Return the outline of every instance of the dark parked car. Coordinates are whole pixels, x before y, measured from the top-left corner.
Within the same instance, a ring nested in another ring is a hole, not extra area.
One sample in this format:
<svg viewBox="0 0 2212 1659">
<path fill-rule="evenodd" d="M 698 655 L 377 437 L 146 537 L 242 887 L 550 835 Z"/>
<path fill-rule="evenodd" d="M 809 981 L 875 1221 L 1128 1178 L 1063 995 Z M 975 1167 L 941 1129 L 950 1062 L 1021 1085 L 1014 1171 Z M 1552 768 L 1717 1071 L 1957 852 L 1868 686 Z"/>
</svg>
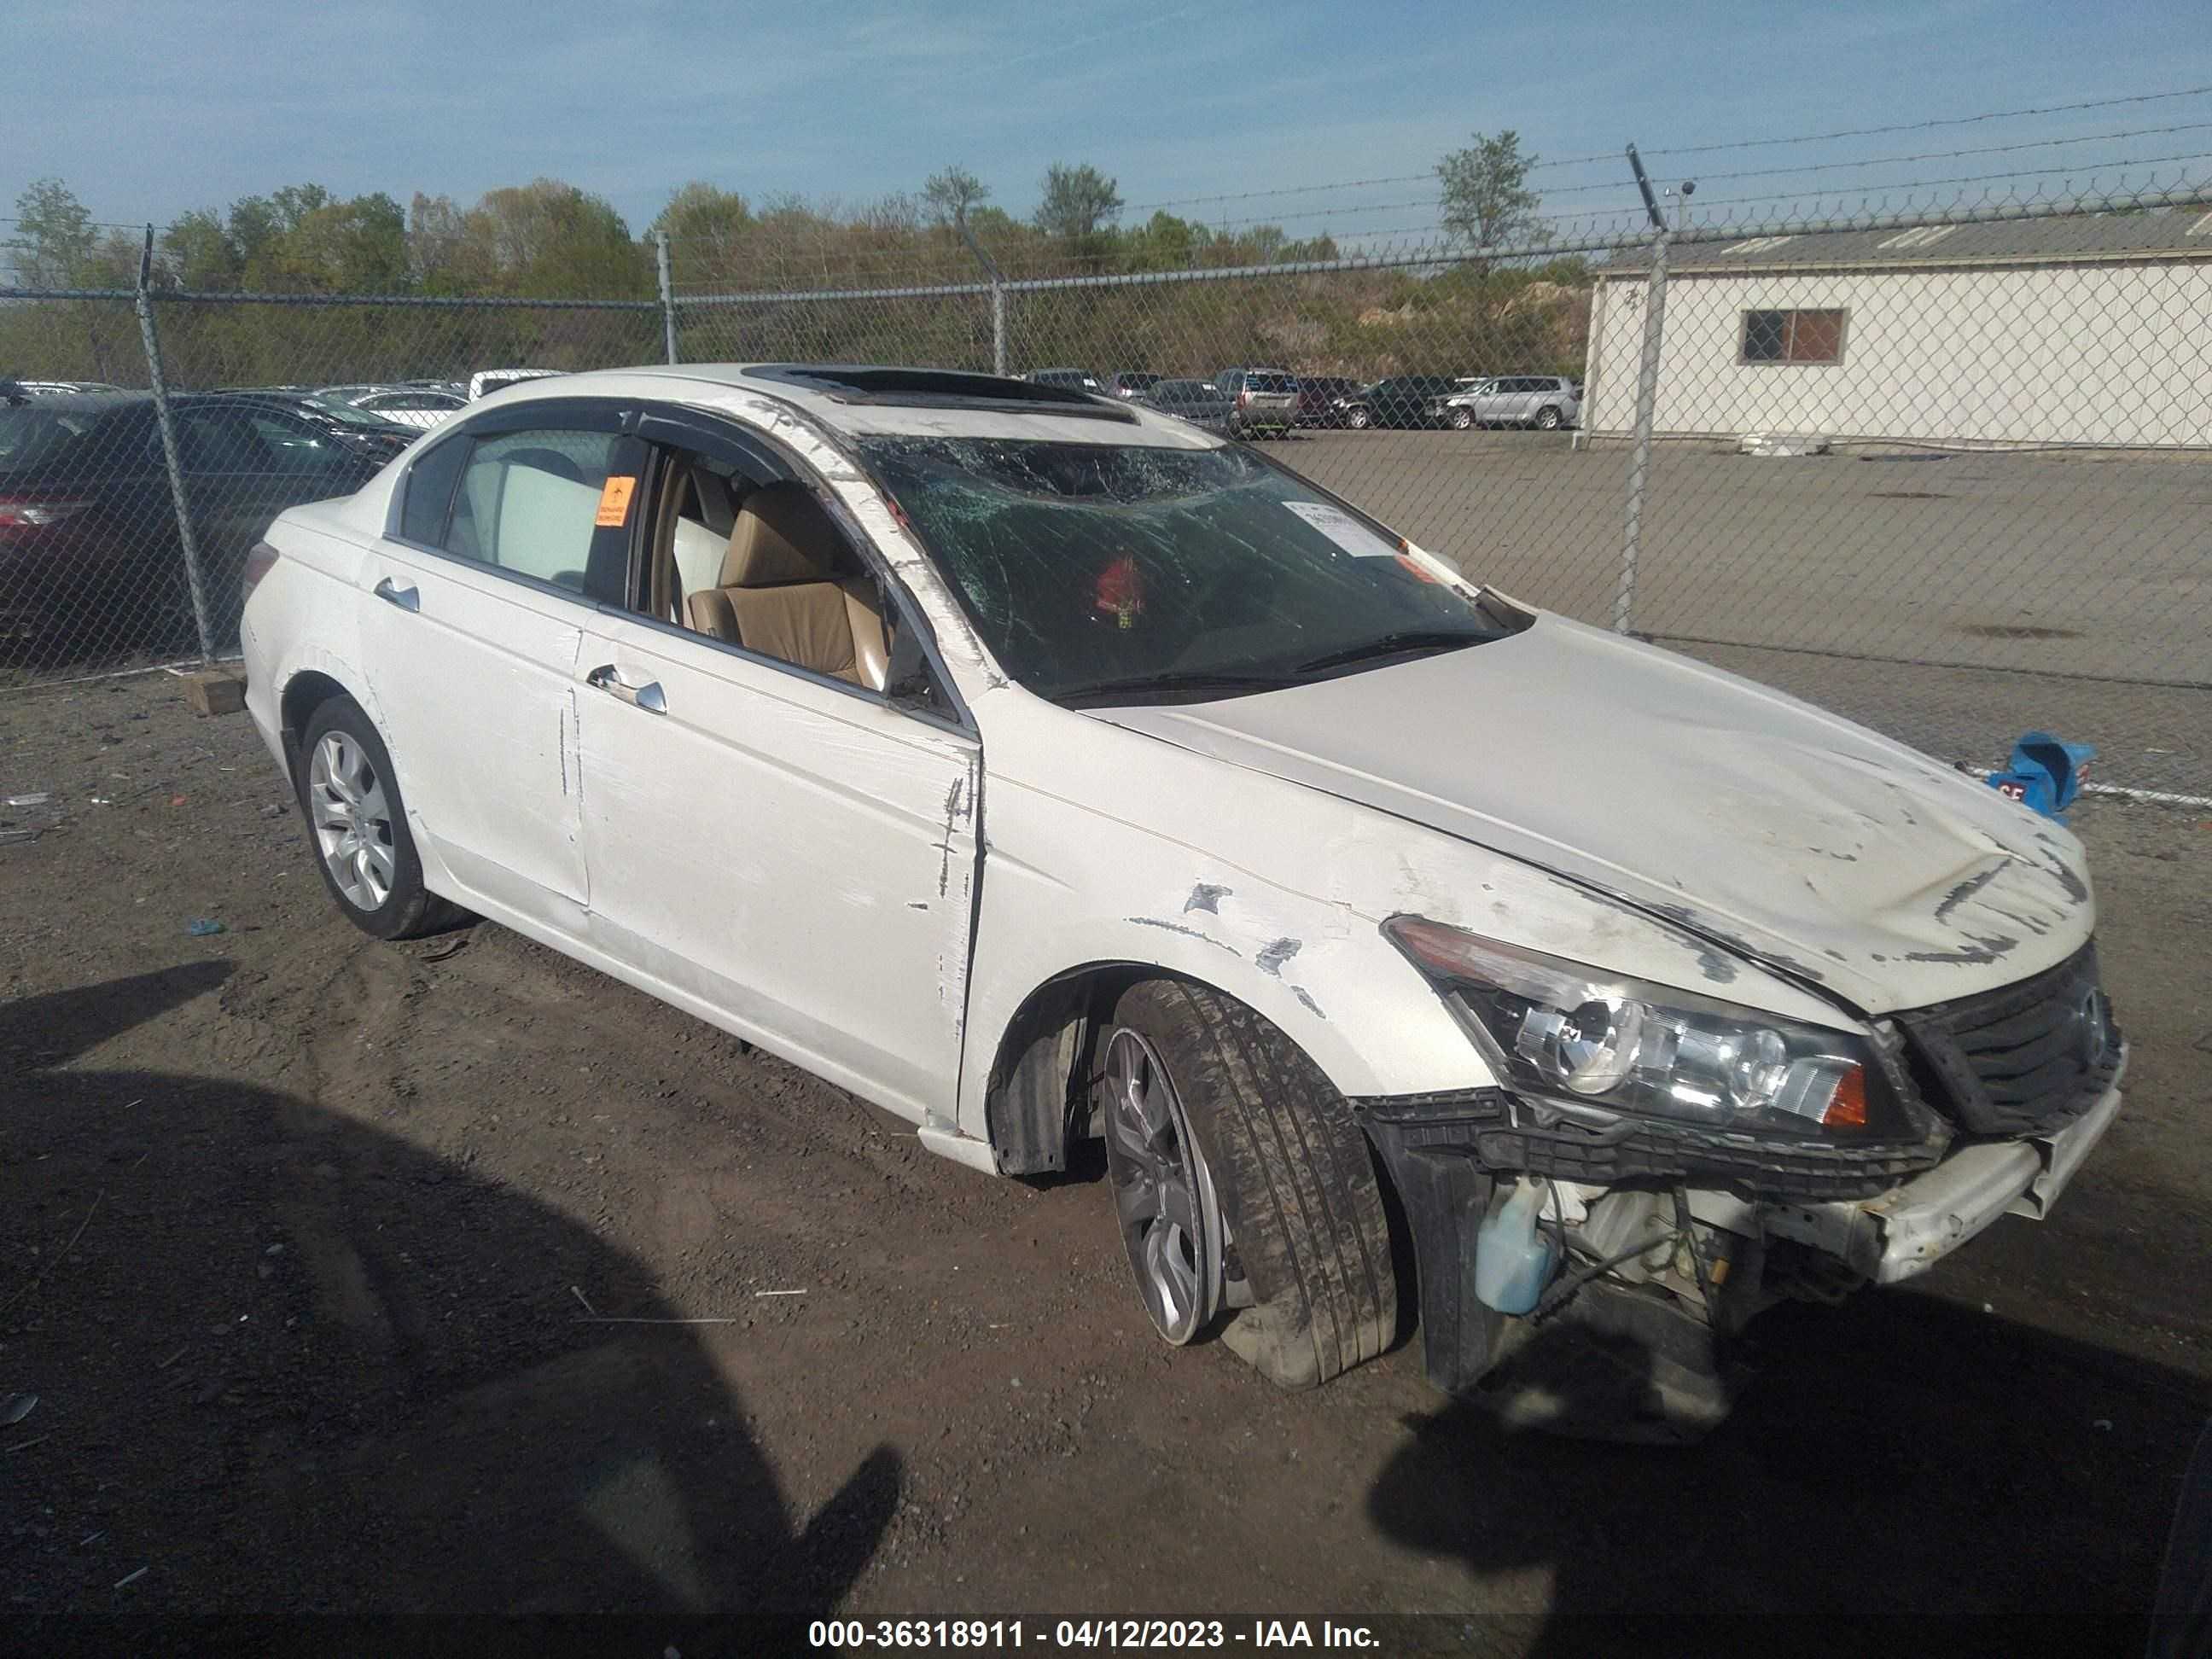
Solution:
<svg viewBox="0 0 2212 1659">
<path fill-rule="evenodd" d="M 1106 395 L 1105 389 L 1095 376 L 1082 369 L 1068 368 L 1048 368 L 1032 372 L 1025 377 L 1033 383 L 1098 395 Z"/>
<path fill-rule="evenodd" d="M 1298 399 L 1294 419 L 1298 427 L 1335 427 L 1346 424 L 1346 401 L 1356 399 L 1363 384 L 1347 377 L 1301 376 L 1298 380 Z"/>
<path fill-rule="evenodd" d="M 1343 423 L 1358 429 L 1371 427 L 1422 428 L 1443 424 L 1447 417 L 1446 400 L 1466 389 L 1473 382 L 1463 377 L 1421 374 L 1389 377 L 1377 380 L 1342 400 Z"/>
<path fill-rule="evenodd" d="M 1192 380 L 1161 380 L 1135 400 L 1148 407 L 1215 430 L 1226 430 L 1234 405 L 1232 400 L 1211 382 Z"/>
<path fill-rule="evenodd" d="M 176 514 L 150 393 L 47 397 L 0 405 L 0 637 L 12 659 L 43 667 L 84 655 L 174 649 L 191 641 L 190 603 Z M 338 442 L 327 429 L 262 398 L 191 393 L 171 399 L 178 444 L 214 631 L 222 643 L 235 638 L 246 556 L 279 511 L 298 503 L 352 493 L 381 469 L 382 458 Z"/>
<path fill-rule="evenodd" d="M 1166 377 L 1155 372 L 1120 371 L 1109 375 L 1105 389 L 1112 395 L 1126 400 L 1139 398 L 1161 383 Z"/>
<path fill-rule="evenodd" d="M 394 457 L 422 434 L 418 428 L 361 409 L 342 399 L 276 388 L 246 388 L 227 391 L 216 395 L 253 401 L 263 407 L 281 410 L 299 417 L 343 448 L 380 463 Z"/>
</svg>

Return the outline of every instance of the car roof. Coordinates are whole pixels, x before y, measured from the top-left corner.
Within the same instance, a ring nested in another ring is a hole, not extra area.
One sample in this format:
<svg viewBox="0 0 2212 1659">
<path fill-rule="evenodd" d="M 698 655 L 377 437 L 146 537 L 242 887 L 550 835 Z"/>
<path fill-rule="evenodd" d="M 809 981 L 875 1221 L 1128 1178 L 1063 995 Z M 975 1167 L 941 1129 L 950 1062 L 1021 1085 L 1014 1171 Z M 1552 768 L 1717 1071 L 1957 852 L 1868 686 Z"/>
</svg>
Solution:
<svg viewBox="0 0 2212 1659">
<path fill-rule="evenodd" d="M 24 404 L 0 405 L 3 407 L 29 408 L 58 412 L 75 411 L 82 412 L 106 411 L 152 402 L 152 392 L 123 391 L 113 392 L 89 393 L 80 392 L 38 394 Z"/>
<path fill-rule="evenodd" d="M 881 365 L 714 363 L 586 371 L 520 383 L 481 399 L 473 408 L 598 397 L 655 398 L 724 410 L 757 420 L 776 418 L 776 405 L 794 408 L 831 432 L 842 434 L 1012 438 L 1189 449 L 1219 447 L 1221 440 L 1125 402 L 1046 387 L 1035 381 L 964 372 Z"/>
</svg>

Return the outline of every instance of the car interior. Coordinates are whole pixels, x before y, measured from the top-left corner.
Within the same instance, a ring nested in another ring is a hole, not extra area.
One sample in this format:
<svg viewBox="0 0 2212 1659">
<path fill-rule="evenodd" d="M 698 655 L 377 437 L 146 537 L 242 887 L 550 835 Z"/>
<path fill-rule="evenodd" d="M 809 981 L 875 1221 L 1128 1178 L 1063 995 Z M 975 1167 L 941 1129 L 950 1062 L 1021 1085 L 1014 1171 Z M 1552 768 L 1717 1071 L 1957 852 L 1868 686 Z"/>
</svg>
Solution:
<svg viewBox="0 0 2212 1659">
<path fill-rule="evenodd" d="M 804 485 L 789 478 L 759 483 L 703 457 L 678 453 L 669 458 L 645 602 L 648 612 L 723 641 L 872 690 L 884 690 L 888 672 L 889 635 L 879 584 L 827 510 Z"/>
</svg>

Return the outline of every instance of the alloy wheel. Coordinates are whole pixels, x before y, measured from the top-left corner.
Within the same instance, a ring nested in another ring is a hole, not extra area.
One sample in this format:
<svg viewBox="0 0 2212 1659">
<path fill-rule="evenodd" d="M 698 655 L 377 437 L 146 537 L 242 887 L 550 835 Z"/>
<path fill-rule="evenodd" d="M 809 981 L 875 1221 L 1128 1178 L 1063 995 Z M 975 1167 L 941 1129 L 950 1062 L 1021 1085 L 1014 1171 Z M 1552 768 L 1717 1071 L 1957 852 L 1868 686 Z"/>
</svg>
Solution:
<svg viewBox="0 0 2212 1659">
<path fill-rule="evenodd" d="M 1106 1143 L 1109 1178 L 1124 1243 L 1148 1313 L 1159 1334 L 1171 1344 L 1186 1345 L 1206 1325 L 1222 1304 L 1223 1228 L 1214 1189 L 1172 1079 L 1152 1044 L 1139 1032 L 1125 1026 L 1115 1030 L 1109 1042 L 1104 1070 Z"/>
<path fill-rule="evenodd" d="M 363 746 L 348 732 L 334 730 L 323 735 L 311 758 L 307 793 L 318 851 L 335 887 L 347 902 L 362 911 L 375 911 L 389 899 L 397 871 L 390 807 L 384 783 Z"/>
</svg>

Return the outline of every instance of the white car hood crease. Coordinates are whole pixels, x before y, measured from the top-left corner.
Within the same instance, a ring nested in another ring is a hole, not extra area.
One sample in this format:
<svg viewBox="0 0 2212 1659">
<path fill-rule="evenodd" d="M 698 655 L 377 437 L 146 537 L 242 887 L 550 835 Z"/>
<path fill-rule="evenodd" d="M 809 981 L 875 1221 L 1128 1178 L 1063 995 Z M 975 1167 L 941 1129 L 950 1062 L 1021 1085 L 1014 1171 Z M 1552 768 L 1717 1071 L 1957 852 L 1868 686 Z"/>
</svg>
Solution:
<svg viewBox="0 0 2212 1659">
<path fill-rule="evenodd" d="M 1820 988 L 1867 1014 L 1919 1006 L 2020 980 L 2067 958 L 2091 933 L 2094 909 L 2078 841 L 1974 780 L 1834 715 L 1687 659 L 1547 614 L 1522 633 L 1491 643 L 1274 692 L 1193 705 L 1091 709 L 1093 716 L 1235 765 L 1303 784 L 1485 847 L 1669 921 Z"/>
</svg>

